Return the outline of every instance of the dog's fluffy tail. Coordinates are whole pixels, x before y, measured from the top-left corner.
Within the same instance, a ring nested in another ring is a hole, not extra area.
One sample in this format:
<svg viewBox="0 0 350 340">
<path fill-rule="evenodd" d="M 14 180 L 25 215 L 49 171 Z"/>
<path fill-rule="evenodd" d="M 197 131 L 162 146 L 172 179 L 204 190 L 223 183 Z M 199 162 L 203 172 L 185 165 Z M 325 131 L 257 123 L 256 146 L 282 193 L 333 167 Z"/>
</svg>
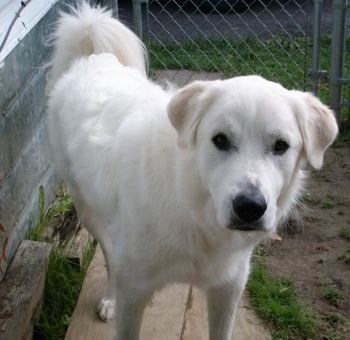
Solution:
<svg viewBox="0 0 350 340">
<path fill-rule="evenodd" d="M 147 58 L 145 49 L 143 44 L 133 32 L 117 20 L 112 17 L 112 12 L 99 8 L 92 8 L 86 2 L 82 2 L 77 9 L 73 9 L 71 14 L 62 13 L 58 21 L 56 30 L 53 35 L 54 47 L 54 54 L 50 64 L 51 68 L 51 72 L 49 76 L 48 91 L 56 81 L 69 67 L 73 61 L 82 56 L 87 56 L 92 54 L 109 53 L 114 54 L 123 65 L 137 68 L 140 72 L 146 76 L 146 66 Z"/>
</svg>

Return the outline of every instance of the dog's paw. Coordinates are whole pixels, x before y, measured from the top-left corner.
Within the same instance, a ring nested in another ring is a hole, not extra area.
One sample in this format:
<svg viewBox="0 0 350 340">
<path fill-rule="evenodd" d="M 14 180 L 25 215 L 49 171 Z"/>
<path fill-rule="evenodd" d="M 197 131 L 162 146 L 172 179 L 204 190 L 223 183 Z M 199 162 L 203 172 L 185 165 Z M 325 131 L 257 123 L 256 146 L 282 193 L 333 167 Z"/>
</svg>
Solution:
<svg viewBox="0 0 350 340">
<path fill-rule="evenodd" d="M 111 321 L 113 319 L 115 311 L 115 301 L 116 300 L 105 297 L 103 298 L 102 298 L 97 308 L 97 313 L 102 321 L 107 322 Z"/>
</svg>

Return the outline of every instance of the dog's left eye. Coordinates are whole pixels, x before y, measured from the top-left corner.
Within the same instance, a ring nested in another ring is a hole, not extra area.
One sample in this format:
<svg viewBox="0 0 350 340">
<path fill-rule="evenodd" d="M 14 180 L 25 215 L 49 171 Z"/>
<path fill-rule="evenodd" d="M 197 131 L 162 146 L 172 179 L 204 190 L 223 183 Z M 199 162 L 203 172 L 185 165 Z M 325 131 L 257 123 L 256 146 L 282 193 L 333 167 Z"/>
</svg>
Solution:
<svg viewBox="0 0 350 340">
<path fill-rule="evenodd" d="M 228 151 L 230 148 L 231 147 L 229 139 L 222 133 L 218 133 L 220 134 L 215 135 L 212 140 L 217 149 L 221 150 L 222 151 Z"/>
<path fill-rule="evenodd" d="M 289 146 L 285 141 L 281 140 L 277 140 L 273 148 L 273 153 L 276 155 L 281 155 L 285 153 L 288 150 Z"/>
</svg>

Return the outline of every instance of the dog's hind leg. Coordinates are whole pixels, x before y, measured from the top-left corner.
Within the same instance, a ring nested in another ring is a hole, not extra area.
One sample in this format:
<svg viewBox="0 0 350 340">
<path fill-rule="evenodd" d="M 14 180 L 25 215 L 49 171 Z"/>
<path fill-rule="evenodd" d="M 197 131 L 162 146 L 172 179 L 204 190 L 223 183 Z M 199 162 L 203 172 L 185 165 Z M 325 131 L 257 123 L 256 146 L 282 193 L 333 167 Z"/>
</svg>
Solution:
<svg viewBox="0 0 350 340">
<path fill-rule="evenodd" d="M 74 190 L 74 186 L 70 186 L 70 191 L 79 219 L 84 226 L 97 241 L 100 245 L 105 259 L 107 271 L 108 281 L 107 295 L 102 298 L 97 308 L 97 313 L 102 321 L 108 322 L 113 319 L 115 310 L 116 292 L 116 276 L 113 271 L 116 266 L 115 265 L 113 260 L 112 245 L 109 235 L 108 235 L 106 222 L 95 212 L 93 208 L 86 203 L 81 195 L 80 196 L 79 190 Z"/>
<path fill-rule="evenodd" d="M 97 313 L 102 321 L 108 322 L 112 320 L 114 316 L 115 312 L 116 296 L 116 276 L 114 272 L 115 267 L 107 251 L 103 250 L 103 246 L 101 245 L 102 250 L 104 254 L 106 264 L 108 281 L 108 288 L 106 296 L 101 299 L 99 304 L 97 307 Z"/>
</svg>

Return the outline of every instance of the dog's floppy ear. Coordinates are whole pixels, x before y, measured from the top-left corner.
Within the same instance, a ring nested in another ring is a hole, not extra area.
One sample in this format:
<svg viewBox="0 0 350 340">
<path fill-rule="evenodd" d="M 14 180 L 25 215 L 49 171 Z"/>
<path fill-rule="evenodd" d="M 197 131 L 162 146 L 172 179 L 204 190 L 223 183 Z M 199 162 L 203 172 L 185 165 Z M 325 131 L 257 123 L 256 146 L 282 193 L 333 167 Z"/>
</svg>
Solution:
<svg viewBox="0 0 350 340">
<path fill-rule="evenodd" d="M 208 92 L 208 87 L 211 82 L 205 81 L 196 81 L 180 89 L 173 97 L 168 105 L 168 114 L 170 121 L 178 133 L 178 144 L 180 148 L 184 148 L 195 143 L 196 133 L 198 125 L 205 112 L 207 111 L 212 96 Z"/>
<path fill-rule="evenodd" d="M 314 168 L 319 169 L 323 164 L 323 159 L 324 153 L 328 147 L 334 140 L 338 133 L 338 127 L 333 112 L 318 99 L 309 93 L 303 93 L 299 91 L 290 91 L 298 97 L 297 104 L 295 108 L 295 112 L 299 127 L 302 136 L 304 147 L 304 151 L 309 162 Z"/>
</svg>

